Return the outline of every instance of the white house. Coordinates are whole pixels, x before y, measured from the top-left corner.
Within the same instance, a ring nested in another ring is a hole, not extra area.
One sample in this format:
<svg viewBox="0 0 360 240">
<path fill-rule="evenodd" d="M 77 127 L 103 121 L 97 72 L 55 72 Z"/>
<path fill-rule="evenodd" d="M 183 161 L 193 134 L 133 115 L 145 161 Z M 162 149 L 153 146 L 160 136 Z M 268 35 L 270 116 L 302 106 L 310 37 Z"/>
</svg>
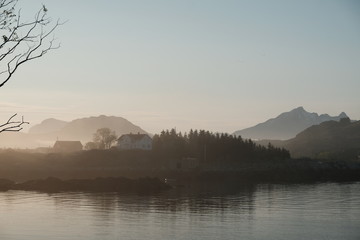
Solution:
<svg viewBox="0 0 360 240">
<path fill-rule="evenodd" d="M 117 141 L 117 148 L 120 150 L 128 150 L 132 149 L 147 150 L 151 150 L 152 148 L 152 139 L 146 134 L 124 134 L 126 135 L 122 135 Z"/>
</svg>

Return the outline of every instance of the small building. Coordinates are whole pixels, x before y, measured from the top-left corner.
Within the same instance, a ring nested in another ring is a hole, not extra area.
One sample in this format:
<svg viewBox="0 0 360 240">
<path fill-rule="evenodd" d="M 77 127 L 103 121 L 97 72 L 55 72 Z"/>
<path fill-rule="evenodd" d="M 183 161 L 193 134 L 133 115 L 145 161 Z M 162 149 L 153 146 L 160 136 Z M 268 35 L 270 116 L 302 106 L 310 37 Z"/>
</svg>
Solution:
<svg viewBox="0 0 360 240">
<path fill-rule="evenodd" d="M 56 152 L 72 152 L 81 151 L 83 148 L 83 146 L 80 141 L 56 141 L 53 147 L 53 151 Z"/>
<path fill-rule="evenodd" d="M 152 138 L 150 137 L 146 134 L 125 134 L 120 137 L 117 141 L 117 148 L 120 150 L 129 150 L 133 149 L 140 150 L 152 150 Z"/>
</svg>

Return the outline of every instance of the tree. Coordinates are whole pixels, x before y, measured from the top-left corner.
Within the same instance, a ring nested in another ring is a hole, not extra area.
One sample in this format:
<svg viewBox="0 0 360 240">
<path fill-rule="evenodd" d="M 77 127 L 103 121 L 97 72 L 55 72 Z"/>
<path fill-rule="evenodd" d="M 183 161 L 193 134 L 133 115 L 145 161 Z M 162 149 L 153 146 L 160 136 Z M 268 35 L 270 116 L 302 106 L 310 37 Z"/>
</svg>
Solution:
<svg viewBox="0 0 360 240">
<path fill-rule="evenodd" d="M 93 140 L 98 146 L 101 149 L 109 149 L 115 141 L 117 138 L 117 137 L 114 131 L 112 131 L 108 128 L 99 128 L 94 135 Z"/>
<path fill-rule="evenodd" d="M 36 13 L 33 20 L 27 21 L 23 21 L 21 17 L 21 11 L 17 9 L 17 4 L 18 0 L 0 0 L 0 88 L 4 86 L 13 76 L 14 74 L 23 64 L 41 57 L 48 53 L 51 50 L 59 48 L 61 44 L 55 44 L 55 39 L 52 34 L 58 26 L 62 24 L 58 19 L 53 25 L 51 18 L 47 17 L 48 9 L 43 5 Z M 17 114 L 12 115 L 5 124 L 0 125 L 0 132 L 9 131 L 20 131 L 23 124 L 27 124 L 22 117 L 20 121 L 13 121 Z"/>
</svg>

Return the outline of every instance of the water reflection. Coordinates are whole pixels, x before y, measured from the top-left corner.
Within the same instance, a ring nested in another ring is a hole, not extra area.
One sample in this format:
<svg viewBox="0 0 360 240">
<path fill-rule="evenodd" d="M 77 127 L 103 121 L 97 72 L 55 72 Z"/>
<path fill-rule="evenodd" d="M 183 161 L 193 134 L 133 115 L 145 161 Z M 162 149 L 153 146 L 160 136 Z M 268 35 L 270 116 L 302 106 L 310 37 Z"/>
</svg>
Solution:
<svg viewBox="0 0 360 240">
<path fill-rule="evenodd" d="M 155 195 L 126 195 L 114 193 L 64 193 L 48 194 L 53 200 L 56 206 L 60 208 L 80 208 L 84 207 L 93 209 L 97 212 L 105 213 L 109 214 L 117 210 L 123 211 L 147 213 L 152 212 L 176 212 L 187 211 L 195 213 L 203 213 L 212 212 L 215 210 L 223 211 L 224 209 L 228 209 L 250 213 L 254 207 L 254 193 L 257 187 L 253 185 L 246 185 L 234 187 L 226 187 L 219 185 L 215 185 L 209 186 L 205 184 L 200 184 L 190 187 L 174 189 L 167 192 Z"/>
<path fill-rule="evenodd" d="M 86 193 L 74 192 L 50 194 L 32 192 L 12 191 L 0 193 L 0 239 L 12 240 L 29 239 L 27 240 L 58 239 L 97 239 L 226 239 L 359 239 L 360 211 L 360 183 L 347 184 L 272 185 L 240 185 L 231 187 L 226 185 L 197 185 L 176 189 L 156 195 L 122 195 L 115 193 Z"/>
</svg>

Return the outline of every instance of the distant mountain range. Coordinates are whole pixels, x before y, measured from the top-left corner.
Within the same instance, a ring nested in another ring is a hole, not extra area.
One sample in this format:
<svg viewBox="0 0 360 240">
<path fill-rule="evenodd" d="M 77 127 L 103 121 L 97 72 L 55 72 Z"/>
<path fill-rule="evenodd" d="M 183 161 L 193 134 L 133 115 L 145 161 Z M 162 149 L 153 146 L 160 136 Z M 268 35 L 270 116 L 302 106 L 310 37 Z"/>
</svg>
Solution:
<svg viewBox="0 0 360 240">
<path fill-rule="evenodd" d="M 240 135 L 244 138 L 261 139 L 274 139 L 270 141 L 273 145 L 286 148 L 290 151 L 292 157 L 308 157 L 329 158 L 333 157 L 344 158 L 356 158 L 360 153 L 360 121 L 351 121 L 344 112 L 338 116 L 332 117 L 327 114 L 308 113 L 302 106 L 289 112 L 282 113 L 278 117 L 274 118 L 250 128 L 235 132 L 236 135 Z M 107 116 L 90 117 L 78 119 L 68 122 L 55 119 L 47 119 L 31 128 L 28 133 L 20 132 L 15 133 L 9 132 L 0 133 L 0 148 L 32 148 L 53 146 L 56 140 L 79 140 L 84 144 L 92 139 L 94 133 L 100 128 L 106 127 L 116 132 L 118 136 L 129 133 L 146 133 L 144 130 L 125 119 L 121 117 Z M 269 141 L 258 141 L 259 144 L 267 145 Z"/>
<path fill-rule="evenodd" d="M 102 115 L 97 117 L 91 117 L 78 119 L 68 122 L 55 119 L 47 119 L 40 123 L 30 128 L 28 133 L 18 132 L 20 133 L 6 133 L 0 134 L 0 147 L 32 148 L 46 146 L 52 146 L 56 140 L 80 140 L 83 144 L 92 140 L 93 135 L 97 129 L 106 127 L 116 132 L 118 136 L 129 133 L 147 133 L 144 130 L 125 119 L 121 117 L 107 116 Z"/>
<path fill-rule="evenodd" d="M 333 117 L 326 114 L 320 114 L 307 112 L 303 107 L 299 107 L 288 112 L 285 112 L 274 118 L 268 120 L 255 126 L 234 132 L 233 134 L 237 136 L 242 136 L 243 138 L 247 138 L 260 140 L 260 139 L 283 140 L 290 139 L 294 137 L 299 133 L 304 130 L 314 125 L 317 125 L 323 122 L 330 121 L 339 121 L 343 118 L 348 118 L 348 116 L 343 112 L 337 116 Z"/>
</svg>

